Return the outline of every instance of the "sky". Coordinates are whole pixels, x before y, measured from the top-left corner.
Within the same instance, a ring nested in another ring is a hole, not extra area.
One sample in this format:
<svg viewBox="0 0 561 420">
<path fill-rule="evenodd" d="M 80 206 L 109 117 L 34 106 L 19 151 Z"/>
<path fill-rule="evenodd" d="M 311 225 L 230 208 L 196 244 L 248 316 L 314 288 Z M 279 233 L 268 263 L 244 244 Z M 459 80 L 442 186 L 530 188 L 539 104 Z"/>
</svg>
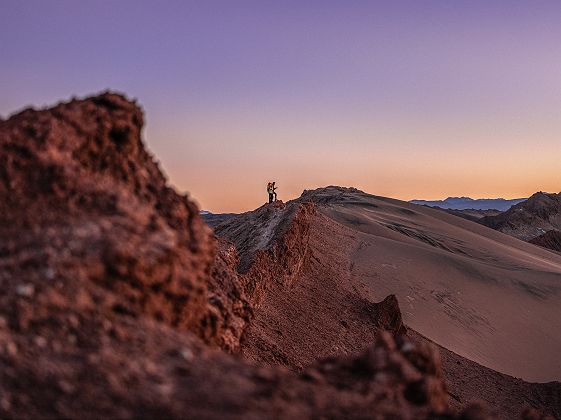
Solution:
<svg viewBox="0 0 561 420">
<path fill-rule="evenodd" d="M 403 199 L 436 199 L 455 196 L 518 198 L 540 191 L 560 192 L 561 188 L 561 1 L 548 1 L 429 1 L 278 1 L 8 0 L 0 0 L 0 115 L 4 118 L 29 105 L 40 107 L 110 89 L 138 99 L 146 113 L 145 141 L 171 182 L 179 191 L 188 193 L 202 208 L 215 212 L 238 212 L 253 209 L 267 201 L 266 185 L 269 180 L 277 181 L 279 199 L 286 200 L 299 196 L 303 190 L 329 185 L 353 186 L 373 194 Z"/>
</svg>

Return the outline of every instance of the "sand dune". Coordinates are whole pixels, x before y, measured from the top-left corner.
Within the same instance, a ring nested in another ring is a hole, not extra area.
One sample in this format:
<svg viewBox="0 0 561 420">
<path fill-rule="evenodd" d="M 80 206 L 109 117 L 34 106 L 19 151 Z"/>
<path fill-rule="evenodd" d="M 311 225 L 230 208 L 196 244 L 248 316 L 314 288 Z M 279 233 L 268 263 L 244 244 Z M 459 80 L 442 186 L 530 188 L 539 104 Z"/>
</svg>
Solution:
<svg viewBox="0 0 561 420">
<path fill-rule="evenodd" d="M 444 347 L 492 369 L 531 381 L 548 381 L 561 379 L 561 361 L 558 356 L 561 352 L 561 256 L 472 222 L 422 206 L 348 190 L 338 195 L 328 188 L 308 194 L 307 198 L 324 203 L 318 208 L 324 215 L 357 232 L 349 255 L 352 277 L 364 283 L 377 299 L 395 293 L 400 303 L 405 323 Z"/>
</svg>

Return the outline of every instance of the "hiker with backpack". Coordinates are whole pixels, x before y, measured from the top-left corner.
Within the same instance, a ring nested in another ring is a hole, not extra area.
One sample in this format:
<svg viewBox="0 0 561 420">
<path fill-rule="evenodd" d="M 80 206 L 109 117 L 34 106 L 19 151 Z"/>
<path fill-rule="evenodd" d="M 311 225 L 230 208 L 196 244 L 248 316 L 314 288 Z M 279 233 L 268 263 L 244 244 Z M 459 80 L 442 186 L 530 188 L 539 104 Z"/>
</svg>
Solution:
<svg viewBox="0 0 561 420">
<path fill-rule="evenodd" d="M 269 203 L 272 203 L 273 201 L 277 201 L 277 195 L 276 191 L 275 182 L 269 182 L 267 186 L 267 190 L 269 197 Z"/>
</svg>

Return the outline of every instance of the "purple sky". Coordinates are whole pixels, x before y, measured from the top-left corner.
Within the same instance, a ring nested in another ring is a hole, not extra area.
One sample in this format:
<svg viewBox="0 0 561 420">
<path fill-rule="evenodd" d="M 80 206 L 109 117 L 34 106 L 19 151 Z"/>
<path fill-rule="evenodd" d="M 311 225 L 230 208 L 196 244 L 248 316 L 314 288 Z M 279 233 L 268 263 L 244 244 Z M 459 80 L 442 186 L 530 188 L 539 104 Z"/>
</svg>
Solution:
<svg viewBox="0 0 561 420">
<path fill-rule="evenodd" d="M 215 211 L 238 211 L 257 207 L 265 198 L 265 184 L 270 178 L 278 181 L 280 199 L 290 199 L 305 189 L 329 184 L 352 185 L 372 193 L 400 198 L 441 198 L 451 195 L 519 197 L 538 191 L 561 191 L 561 1 L 413 1 L 409 2 L 325 1 L 54 1 L 0 0 L 0 114 L 4 117 L 26 105 L 44 106 L 75 95 L 82 96 L 110 88 L 140 99 L 147 113 L 146 140 L 175 186 L 192 194 L 202 207 Z"/>
</svg>

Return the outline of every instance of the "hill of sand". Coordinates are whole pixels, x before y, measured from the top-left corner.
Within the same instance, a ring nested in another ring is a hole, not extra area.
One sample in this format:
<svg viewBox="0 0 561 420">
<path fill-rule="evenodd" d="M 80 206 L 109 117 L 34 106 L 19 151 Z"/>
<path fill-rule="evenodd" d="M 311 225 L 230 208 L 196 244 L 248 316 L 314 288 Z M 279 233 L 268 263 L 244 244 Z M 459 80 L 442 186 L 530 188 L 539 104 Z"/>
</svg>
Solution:
<svg viewBox="0 0 561 420">
<path fill-rule="evenodd" d="M 400 302 L 405 323 L 422 334 L 446 348 L 492 369 L 531 381 L 548 381 L 561 379 L 561 294 L 561 256 L 474 223 L 425 207 L 386 198 L 373 196 L 354 190 L 327 188 L 303 194 L 302 200 L 311 200 L 320 204 L 319 211 L 329 219 L 347 228 L 352 244 L 344 245 L 349 279 L 362 283 L 372 296 L 379 299 L 394 293 Z"/>
</svg>

